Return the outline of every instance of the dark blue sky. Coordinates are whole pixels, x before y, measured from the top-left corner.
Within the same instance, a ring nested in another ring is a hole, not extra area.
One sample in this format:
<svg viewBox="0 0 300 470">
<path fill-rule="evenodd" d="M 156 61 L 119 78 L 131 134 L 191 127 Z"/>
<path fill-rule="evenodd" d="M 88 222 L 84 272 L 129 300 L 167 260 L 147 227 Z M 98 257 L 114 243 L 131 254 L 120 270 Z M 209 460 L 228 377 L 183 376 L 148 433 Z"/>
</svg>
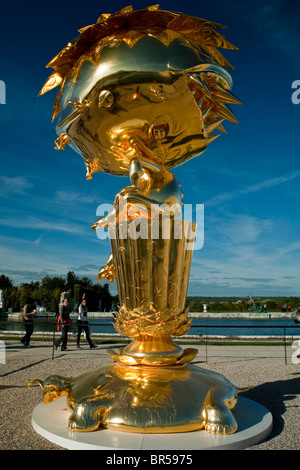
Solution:
<svg viewBox="0 0 300 470">
<path fill-rule="evenodd" d="M 234 84 L 233 91 L 244 104 L 232 107 L 240 125 L 225 122 L 227 133 L 211 144 L 207 152 L 173 171 L 182 185 L 185 203 L 205 205 L 204 248 L 194 252 L 189 291 L 189 295 L 295 295 L 300 296 L 299 280 L 300 228 L 299 214 L 300 198 L 299 132 L 300 106 L 292 103 L 292 82 L 300 78 L 300 31 L 300 5 L 293 1 L 269 0 L 238 1 L 232 0 L 200 2 L 188 1 L 161 1 L 161 9 L 179 11 L 228 25 L 228 29 L 222 31 L 230 41 L 239 47 L 239 51 L 222 51 L 236 69 L 231 72 Z M 99 240 L 90 228 L 96 218 L 96 207 L 103 202 L 112 203 L 117 192 L 130 181 L 98 172 L 91 181 L 86 181 L 84 161 L 69 148 L 59 152 L 54 150 L 55 131 L 50 119 L 56 91 L 36 98 L 51 70 L 44 67 L 77 33 L 77 29 L 95 22 L 101 13 L 112 13 L 127 5 L 119 1 L 103 2 L 55 1 L 46 4 L 32 1 L 1 5 L 0 56 L 0 79 L 6 83 L 6 104 L 0 104 L 1 167 L 0 180 L 0 272 L 10 276 L 17 283 L 40 279 L 45 275 L 64 275 L 71 269 L 81 276 L 88 275 L 96 282 L 97 269 L 104 264 L 110 251 L 109 242 Z M 136 10 L 152 3 L 140 1 L 131 3 Z"/>
</svg>

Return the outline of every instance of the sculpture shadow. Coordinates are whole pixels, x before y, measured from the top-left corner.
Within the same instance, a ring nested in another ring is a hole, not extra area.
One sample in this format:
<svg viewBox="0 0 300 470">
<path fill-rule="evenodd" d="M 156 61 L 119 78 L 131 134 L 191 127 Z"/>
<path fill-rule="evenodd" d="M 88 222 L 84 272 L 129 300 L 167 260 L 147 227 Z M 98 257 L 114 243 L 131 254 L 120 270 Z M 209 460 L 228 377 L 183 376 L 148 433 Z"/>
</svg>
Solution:
<svg viewBox="0 0 300 470">
<path fill-rule="evenodd" d="M 0 385 L 0 391 L 10 389 L 16 389 L 14 388 L 24 389 L 24 386 L 22 385 Z"/>
<path fill-rule="evenodd" d="M 273 417 L 273 427 L 271 432 L 263 442 L 265 442 L 273 438 L 278 435 L 280 435 L 284 428 L 284 424 L 283 415 L 287 408 L 292 407 L 299 408 L 299 405 L 292 404 L 289 406 L 288 402 L 292 400 L 299 395 L 300 387 L 300 373 L 294 373 L 297 377 L 287 380 L 282 380 L 271 382 L 267 382 L 257 386 L 243 393 L 242 396 L 250 399 L 261 404 L 270 411 Z M 300 411 L 296 410 L 294 411 L 297 413 Z"/>
<path fill-rule="evenodd" d="M 30 363 L 24 366 L 19 368 L 20 369 L 13 370 L 0 375 L 0 378 L 2 378 L 13 374 L 21 371 L 25 370 L 34 366 L 42 363 L 49 360 L 50 359 L 42 359 L 36 362 Z"/>
</svg>

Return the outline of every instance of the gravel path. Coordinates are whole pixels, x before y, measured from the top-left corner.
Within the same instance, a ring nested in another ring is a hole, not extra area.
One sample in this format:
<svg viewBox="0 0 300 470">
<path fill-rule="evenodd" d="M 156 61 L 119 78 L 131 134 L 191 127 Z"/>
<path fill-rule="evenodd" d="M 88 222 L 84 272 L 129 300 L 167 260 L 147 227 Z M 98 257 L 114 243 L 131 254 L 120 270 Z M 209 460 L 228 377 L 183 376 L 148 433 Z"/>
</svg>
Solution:
<svg viewBox="0 0 300 470">
<path fill-rule="evenodd" d="M 4 342 L 6 357 L 5 364 L 2 356 L 0 364 L 0 450 L 55 450 L 64 449 L 39 436 L 32 428 L 31 419 L 33 410 L 42 400 L 42 393 L 39 387 L 25 388 L 28 381 L 35 378 L 43 379 L 52 374 L 74 376 L 86 371 L 95 369 L 111 361 L 105 350 L 111 345 L 98 345 L 97 349 L 91 350 L 83 340 L 82 349 L 76 349 L 75 343 L 69 343 L 67 352 L 56 351 L 53 360 L 51 342 L 33 341 L 30 349 L 25 348 L 16 340 L 9 340 Z M 265 406 L 273 414 L 273 429 L 267 440 L 249 448 L 249 450 L 300 450 L 299 418 L 300 396 L 300 364 L 293 364 L 291 358 L 295 349 L 287 346 L 287 364 L 285 364 L 284 346 L 208 346 L 207 350 L 202 344 L 198 347 L 198 354 L 193 362 L 201 367 L 221 373 L 239 387 L 253 387 L 242 395 L 249 398 Z"/>
</svg>

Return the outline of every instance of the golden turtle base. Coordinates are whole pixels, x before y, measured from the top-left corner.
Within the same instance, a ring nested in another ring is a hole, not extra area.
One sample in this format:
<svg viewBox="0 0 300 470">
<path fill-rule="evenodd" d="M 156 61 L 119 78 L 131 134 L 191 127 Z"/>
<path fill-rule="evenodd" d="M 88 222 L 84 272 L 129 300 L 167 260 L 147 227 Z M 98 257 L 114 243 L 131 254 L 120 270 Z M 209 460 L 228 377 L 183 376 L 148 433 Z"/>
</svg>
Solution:
<svg viewBox="0 0 300 470">
<path fill-rule="evenodd" d="M 204 429 L 209 432 L 217 434 L 233 434 L 237 428 L 237 424 L 233 414 L 233 410 L 237 402 L 237 394 L 244 390 L 236 388 L 221 374 L 203 369 L 194 365 L 153 366 L 145 365 L 127 365 L 120 363 L 107 365 L 73 378 L 68 378 L 55 375 L 48 377 L 45 381 L 37 380 L 32 381 L 28 386 L 37 383 L 42 387 L 44 394 L 44 403 L 48 403 L 63 395 L 67 395 L 67 402 L 72 411 L 68 424 L 70 431 L 93 431 L 101 427 L 127 432 L 146 433 L 169 433 L 184 432 Z"/>
</svg>

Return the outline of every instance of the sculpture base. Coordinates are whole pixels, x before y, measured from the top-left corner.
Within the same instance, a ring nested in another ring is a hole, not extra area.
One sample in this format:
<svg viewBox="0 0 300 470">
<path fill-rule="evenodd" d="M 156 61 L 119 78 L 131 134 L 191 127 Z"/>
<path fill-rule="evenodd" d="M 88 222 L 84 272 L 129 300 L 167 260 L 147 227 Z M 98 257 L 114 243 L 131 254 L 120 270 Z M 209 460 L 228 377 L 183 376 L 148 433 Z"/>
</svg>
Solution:
<svg viewBox="0 0 300 470">
<path fill-rule="evenodd" d="M 206 370 L 191 364 L 179 364 L 170 366 L 126 365 L 119 363 L 105 365 L 76 377 L 50 376 L 45 381 L 33 380 L 28 386 L 38 383 L 42 387 L 44 394 L 44 403 L 48 404 L 62 396 L 67 395 L 67 402 L 71 412 L 68 424 L 70 430 L 78 432 L 90 432 L 102 427 L 119 431 L 142 433 L 178 433 L 196 431 L 202 429 L 213 434 L 233 434 L 237 429 L 237 422 L 233 414 L 238 400 L 237 395 L 248 389 L 240 389 L 236 387 L 222 375 L 216 372 Z"/>
<path fill-rule="evenodd" d="M 101 428 L 93 432 L 83 433 L 73 432 L 68 429 L 68 421 L 70 413 L 66 403 L 66 396 L 48 404 L 40 404 L 33 410 L 32 423 L 36 432 L 53 443 L 70 450 L 107 450 L 111 451 L 134 450 L 159 450 L 163 451 L 170 450 L 227 450 L 244 449 L 260 442 L 268 436 L 272 429 L 272 415 L 264 406 L 241 396 L 235 410 L 235 416 L 238 426 L 236 433 L 228 435 L 221 435 L 208 433 L 203 430 L 184 433 L 166 434 L 150 434 L 128 433 Z"/>
<path fill-rule="evenodd" d="M 34 380 L 28 386 L 38 383 L 44 391 L 44 405 L 40 405 L 34 412 L 33 421 L 35 429 L 45 431 L 45 437 L 59 435 L 59 443 L 61 438 L 85 444 L 106 448 L 113 446 L 124 449 L 124 442 L 128 442 L 126 435 L 130 434 L 129 445 L 131 449 L 134 441 L 139 449 L 143 440 L 146 447 L 154 448 L 172 441 L 172 449 L 181 448 L 181 439 L 185 440 L 187 448 L 199 448 L 199 439 L 208 446 L 240 442 L 236 437 L 227 439 L 231 436 L 247 434 L 246 445 L 249 445 L 248 427 L 256 429 L 250 433 L 251 439 L 255 436 L 263 437 L 271 428 L 272 419 L 263 419 L 269 413 L 262 407 L 247 400 L 238 406 L 238 394 L 246 390 L 237 388 L 221 374 L 201 368 L 195 365 L 154 366 L 128 366 L 114 362 L 72 378 L 57 376 L 50 376 L 44 381 Z M 141 438 L 142 434 L 152 436 Z M 66 396 L 66 401 L 62 401 L 62 396 Z M 167 437 L 158 438 L 159 434 Z M 183 437 L 178 440 L 178 434 Z M 135 434 L 140 437 L 133 438 Z M 112 444 L 116 442 L 123 444 Z"/>
</svg>

